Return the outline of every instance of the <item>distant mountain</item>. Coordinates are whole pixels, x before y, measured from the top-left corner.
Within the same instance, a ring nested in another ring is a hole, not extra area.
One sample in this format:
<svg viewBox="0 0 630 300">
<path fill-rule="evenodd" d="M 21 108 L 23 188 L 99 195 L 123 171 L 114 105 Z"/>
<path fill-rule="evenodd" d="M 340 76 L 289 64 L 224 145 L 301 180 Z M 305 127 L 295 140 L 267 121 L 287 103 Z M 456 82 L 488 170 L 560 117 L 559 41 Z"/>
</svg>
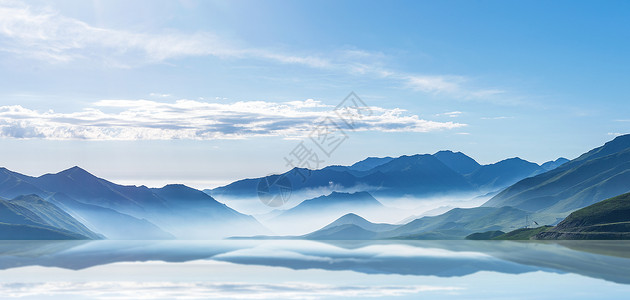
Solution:
<svg viewBox="0 0 630 300">
<path fill-rule="evenodd" d="M 100 239 L 104 237 L 96 234 L 90 230 L 79 221 L 77 220 L 60 208 L 36 195 L 23 195 L 10 200 L 11 204 L 15 204 L 27 209 L 49 226 L 65 230 L 82 235 L 91 239 Z"/>
<path fill-rule="evenodd" d="M 32 193 L 56 203 L 73 214 L 94 230 L 103 230 L 103 234 L 118 238 L 151 239 L 172 238 L 171 234 L 158 227 L 167 226 L 169 232 L 173 233 L 179 238 L 219 238 L 239 233 L 259 234 L 266 232 L 265 228 L 252 217 L 239 213 L 200 191 L 180 185 L 167 186 L 161 189 L 150 189 L 144 186 L 122 186 L 97 177 L 76 166 L 55 174 L 48 174 L 38 177 L 27 176 L 4 169 L 0 169 L 0 197 L 8 197 L 27 192 Z M 108 220 L 115 220 L 125 225 L 115 228 Z M 203 230 L 192 226 L 204 224 Z"/>
<path fill-rule="evenodd" d="M 564 164 L 554 170 L 529 178 L 524 179 L 506 189 L 489 200 L 483 206 L 492 207 L 510 206 L 529 211 L 555 213 L 567 213 L 617 195 L 630 192 L 630 134 L 618 137 L 602 146 L 592 150 L 571 161 Z"/>
<path fill-rule="evenodd" d="M 447 166 L 453 170 L 463 175 L 469 174 L 475 171 L 482 166 L 470 157 L 460 152 L 454 152 L 447 150 L 443 150 L 445 151 L 440 151 L 432 155 L 435 157 Z"/>
<path fill-rule="evenodd" d="M 542 168 L 547 171 L 553 170 L 570 161 L 570 160 L 567 159 L 562 157 L 554 161 L 549 161 L 542 164 L 541 167 Z"/>
<path fill-rule="evenodd" d="M 305 239 L 320 240 L 368 240 L 377 238 L 377 233 L 372 231 L 367 230 L 359 226 L 351 224 L 338 225 L 340 226 L 331 227 L 319 230 L 301 237 Z"/>
<path fill-rule="evenodd" d="M 371 173 L 361 178 L 363 182 L 370 186 L 377 186 L 380 188 L 374 192 L 379 195 L 412 195 L 416 196 L 429 195 L 458 192 L 469 192 L 475 189 L 462 175 L 452 170 L 435 157 L 431 155 L 426 154 L 422 155 L 402 156 L 387 163 L 374 168 L 370 171 Z"/>
<path fill-rule="evenodd" d="M 536 239 L 594 239 L 598 240 L 605 239 L 630 239 L 630 193 L 622 195 L 605 200 L 578 210 L 572 213 L 555 227 L 540 233 L 535 236 Z"/>
<path fill-rule="evenodd" d="M 44 195 L 45 193 L 43 190 L 34 185 L 29 182 L 35 178 L 17 173 L 9 170 L 3 167 L 0 167 L 0 196 L 9 199 L 11 199 L 21 195 L 35 194 L 40 195 Z"/>
<path fill-rule="evenodd" d="M 341 217 L 323 228 L 321 229 L 323 230 L 343 225 L 354 225 L 366 230 L 376 232 L 382 232 L 391 230 L 396 228 L 398 226 L 396 225 L 381 223 L 373 223 L 353 213 L 349 213 Z"/>
<path fill-rule="evenodd" d="M 469 209 L 455 208 L 441 215 L 430 217 L 424 217 L 400 226 L 394 230 L 382 234 L 386 237 L 391 238 L 420 239 L 462 239 L 472 233 L 496 230 L 505 231 L 516 229 L 515 224 L 524 223 L 528 213 L 518 209 L 509 207 L 493 208 L 478 207 Z"/>
<path fill-rule="evenodd" d="M 145 219 L 140 219 L 117 211 L 112 209 L 90 204 L 86 204 L 73 199 L 62 193 L 54 193 L 46 199 L 62 208 L 93 231 L 103 234 L 106 238 L 120 240 L 154 240 L 173 239 L 176 237 L 163 230 L 154 224 Z"/>
<path fill-rule="evenodd" d="M 32 179 L 31 182 L 42 189 L 51 192 L 56 192 L 64 194 L 83 203 L 90 204 L 113 209 L 123 213 L 141 216 L 149 209 L 166 209 L 165 201 L 152 193 L 147 187 L 125 186 L 118 185 L 103 179 L 96 177 L 80 167 L 76 166 L 55 174 L 48 174 Z"/>
<path fill-rule="evenodd" d="M 156 195 L 165 200 L 168 210 L 151 212 L 152 220 L 161 227 L 181 238 L 189 238 L 193 239 L 204 238 L 219 238 L 247 233 L 254 234 L 262 234 L 268 232 L 254 217 L 240 213 L 217 201 L 203 192 L 180 184 L 173 184 L 157 189 L 151 189 Z"/>
<path fill-rule="evenodd" d="M 460 152 L 441 151 L 429 156 L 429 154 L 379 158 L 371 157 L 350 166 L 331 166 L 318 170 L 295 168 L 282 174 L 236 181 L 230 184 L 210 190 L 203 190 L 208 194 L 216 197 L 249 198 L 256 197 L 259 182 L 275 182 L 281 177 L 288 181 L 294 194 L 304 191 L 314 191 L 324 194 L 333 191 L 343 191 L 356 190 L 367 191 L 378 196 L 394 197 L 405 196 L 424 197 L 457 193 L 486 192 L 502 189 L 526 177 L 535 175 L 547 171 L 538 165 L 517 158 L 505 160 L 491 165 L 481 166 L 473 159 Z M 553 164 L 548 164 L 547 168 L 552 168 Z"/>
<path fill-rule="evenodd" d="M 367 171 L 376 167 L 392 161 L 395 158 L 389 157 L 385 157 L 381 158 L 375 157 L 369 157 L 364 160 L 358 162 L 348 167 L 348 169 L 355 171 Z"/>
<path fill-rule="evenodd" d="M 295 207 L 286 211 L 271 220 L 278 221 L 289 218 L 302 218 L 321 213 L 334 214 L 341 216 L 349 213 L 353 211 L 359 211 L 369 209 L 382 209 L 384 206 L 369 193 L 367 192 L 346 193 L 340 192 L 332 192 L 331 194 L 307 200 L 304 201 Z"/>
<path fill-rule="evenodd" d="M 21 196 L 11 200 L 0 199 L 0 221 L 3 229 L 0 233 L 0 237 L 7 239 L 97 239 L 102 237 L 88 229 L 75 219 L 54 205 L 47 202 L 35 195 L 30 195 L 26 196 Z"/>
<path fill-rule="evenodd" d="M 492 231 L 500 231 L 505 232 L 515 230 L 524 223 L 528 217 L 534 218 L 542 224 L 550 224 L 555 222 L 555 217 L 543 215 L 532 215 L 531 213 L 510 207 L 495 208 L 489 207 L 478 207 L 468 209 L 456 208 L 437 216 L 420 218 L 403 225 L 375 224 L 355 215 L 347 215 L 316 231 L 301 237 L 307 239 L 344 239 L 348 240 L 361 239 L 462 239 L 474 233 Z"/>
<path fill-rule="evenodd" d="M 481 166 L 478 169 L 467 176 L 471 183 L 483 191 L 491 191 L 501 189 L 517 182 L 522 179 L 539 174 L 545 171 L 537 164 L 516 157 L 504 160 L 493 164 Z"/>
</svg>

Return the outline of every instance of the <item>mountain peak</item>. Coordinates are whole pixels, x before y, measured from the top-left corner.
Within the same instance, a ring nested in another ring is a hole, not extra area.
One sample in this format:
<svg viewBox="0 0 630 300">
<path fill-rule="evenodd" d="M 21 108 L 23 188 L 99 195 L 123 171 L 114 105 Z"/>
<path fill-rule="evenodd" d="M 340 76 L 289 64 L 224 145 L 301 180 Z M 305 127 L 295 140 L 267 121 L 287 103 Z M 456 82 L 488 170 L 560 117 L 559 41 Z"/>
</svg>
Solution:
<svg viewBox="0 0 630 300">
<path fill-rule="evenodd" d="M 468 156 L 461 152 L 454 152 L 450 150 L 443 150 L 436 152 L 433 156 L 450 168 L 460 174 L 468 174 L 473 172 L 478 169 L 481 165 L 472 158 Z"/>
<path fill-rule="evenodd" d="M 74 166 L 70 168 L 69 168 L 58 173 L 59 174 L 80 174 L 93 176 L 92 174 L 78 166 Z"/>
</svg>

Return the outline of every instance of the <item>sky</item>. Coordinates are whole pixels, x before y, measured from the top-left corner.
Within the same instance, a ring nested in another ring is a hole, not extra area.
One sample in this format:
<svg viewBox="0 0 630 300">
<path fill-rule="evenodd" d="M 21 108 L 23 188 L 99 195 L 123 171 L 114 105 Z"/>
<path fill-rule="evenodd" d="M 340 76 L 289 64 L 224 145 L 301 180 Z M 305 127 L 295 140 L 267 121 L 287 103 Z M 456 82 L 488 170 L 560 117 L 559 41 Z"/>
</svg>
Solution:
<svg viewBox="0 0 630 300">
<path fill-rule="evenodd" d="M 370 156 L 394 156 L 450 150 L 463 152 L 485 165 L 513 156 L 540 163 L 562 157 L 573 158 L 630 130 L 630 69 L 630 2 L 624 1 L 134 1 L 0 1 L 0 166 L 36 177 L 78 165 L 96 175 L 120 183 L 158 187 L 168 183 L 182 183 L 199 188 L 211 188 L 236 180 L 286 171 L 299 162 L 288 163 L 297 152 L 308 153 L 311 168 L 334 164 L 349 165 Z M 323 149 L 313 137 L 329 120 L 338 127 L 335 147 Z M 350 102 L 363 109 L 342 110 Z M 352 116 L 352 124 L 342 122 Z"/>
</svg>

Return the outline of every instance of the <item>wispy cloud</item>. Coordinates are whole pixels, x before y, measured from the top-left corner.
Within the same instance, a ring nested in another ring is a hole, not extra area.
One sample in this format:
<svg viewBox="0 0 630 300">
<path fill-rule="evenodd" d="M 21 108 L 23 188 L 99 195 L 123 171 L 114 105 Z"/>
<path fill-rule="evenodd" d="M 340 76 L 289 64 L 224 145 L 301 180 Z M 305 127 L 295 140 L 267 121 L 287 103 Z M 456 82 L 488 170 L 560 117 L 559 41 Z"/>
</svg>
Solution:
<svg viewBox="0 0 630 300">
<path fill-rule="evenodd" d="M 627 133 L 611 132 L 607 133 L 607 135 L 611 136 L 616 136 L 614 137 L 619 136 L 626 135 Z"/>
<path fill-rule="evenodd" d="M 145 64 L 159 63 L 185 57 L 202 57 L 209 56 L 225 59 L 258 59 L 284 64 L 292 64 L 353 75 L 368 76 L 378 79 L 389 79 L 399 82 L 400 86 L 429 94 L 444 95 L 464 99 L 485 99 L 505 92 L 498 89 L 481 89 L 470 86 L 468 77 L 454 75 L 415 74 L 393 70 L 384 66 L 382 53 L 373 53 L 357 49 L 334 51 L 325 55 L 309 52 L 296 54 L 278 50 L 256 48 L 226 39 L 210 32 L 201 32 L 187 33 L 170 30 L 155 33 L 137 32 L 93 26 L 83 21 L 61 15 L 58 11 L 50 8 L 29 6 L 19 2 L 5 1 L 0 0 L 0 51 L 53 63 L 67 63 L 87 60 L 110 67 L 127 68 Z"/>
<path fill-rule="evenodd" d="M 140 282 L 118 281 L 93 281 L 91 282 L 62 282 L 32 283 L 0 283 L 0 288 L 7 299 L 42 296 L 67 297 L 79 296 L 94 299 L 317 299 L 325 297 L 346 297 L 361 298 L 407 296 L 427 292 L 456 292 L 463 288 L 450 286 L 408 285 L 338 285 L 303 283 L 298 282 L 273 284 L 261 283 L 227 282 Z"/>
<path fill-rule="evenodd" d="M 513 117 L 505 116 L 498 116 L 494 117 L 481 117 L 482 120 L 498 120 L 509 119 L 513 119 Z"/>
<path fill-rule="evenodd" d="M 311 56 L 286 55 L 278 52 L 240 47 L 214 34 L 207 32 L 183 33 L 172 31 L 156 33 L 142 33 L 97 27 L 76 19 L 63 16 L 53 9 L 42 7 L 33 7 L 10 1 L 0 1 L 0 50 L 51 62 L 66 62 L 89 58 L 101 60 L 113 67 L 128 67 L 133 62 L 139 61 L 143 63 L 161 62 L 166 60 L 190 56 L 214 56 L 224 58 L 239 58 L 256 57 L 284 63 L 301 64 L 313 67 L 326 67 L 329 63 L 325 60 Z"/>
<path fill-rule="evenodd" d="M 0 137 L 16 138 L 69 139 L 104 140 L 158 140 L 181 139 L 206 140 L 219 139 L 237 139 L 267 136 L 278 136 L 288 138 L 294 138 L 306 136 L 318 122 L 328 117 L 337 118 L 332 106 L 313 99 L 286 102 L 246 101 L 230 103 L 207 102 L 183 99 L 172 102 L 161 102 L 149 100 L 100 100 L 92 106 L 76 112 L 63 113 L 33 110 L 20 105 L 0 106 Z M 454 129 L 466 126 L 462 123 L 433 121 L 422 119 L 399 108 L 370 107 L 372 114 L 355 120 L 355 131 L 407 132 L 427 132 Z"/>
<path fill-rule="evenodd" d="M 462 116 L 460 115 L 464 113 L 460 111 L 451 111 L 453 112 L 448 112 L 437 114 L 435 115 L 438 116 L 446 116 L 454 118 L 457 117 Z"/>
</svg>

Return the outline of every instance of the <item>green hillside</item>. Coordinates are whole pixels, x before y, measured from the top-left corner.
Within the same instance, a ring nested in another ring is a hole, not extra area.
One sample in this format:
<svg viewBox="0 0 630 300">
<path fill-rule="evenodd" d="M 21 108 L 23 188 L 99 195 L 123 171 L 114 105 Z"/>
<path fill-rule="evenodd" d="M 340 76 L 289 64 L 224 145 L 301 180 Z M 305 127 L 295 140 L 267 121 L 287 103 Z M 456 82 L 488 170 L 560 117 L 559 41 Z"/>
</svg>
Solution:
<svg viewBox="0 0 630 300">
<path fill-rule="evenodd" d="M 536 235 L 535 239 L 630 239 L 630 192 L 619 196 L 608 199 L 573 212 L 553 229 Z"/>
</svg>

